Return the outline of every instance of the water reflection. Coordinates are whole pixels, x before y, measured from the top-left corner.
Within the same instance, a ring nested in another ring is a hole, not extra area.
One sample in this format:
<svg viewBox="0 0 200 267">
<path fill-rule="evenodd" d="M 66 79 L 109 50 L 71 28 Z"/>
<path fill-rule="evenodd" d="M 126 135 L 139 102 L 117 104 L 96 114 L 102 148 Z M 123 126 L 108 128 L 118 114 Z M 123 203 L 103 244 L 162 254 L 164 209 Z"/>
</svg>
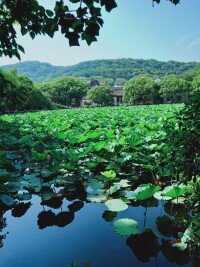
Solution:
<svg viewBox="0 0 200 267">
<path fill-rule="evenodd" d="M 135 256 L 142 262 L 148 262 L 150 257 L 157 257 L 158 253 L 160 250 L 160 246 L 158 242 L 158 237 L 151 229 L 147 229 L 141 234 L 139 234 L 129 237 L 126 242 L 127 246 L 131 249 Z"/>
<path fill-rule="evenodd" d="M 42 211 L 41 213 L 39 213 L 37 222 L 40 229 L 43 229 L 50 226 L 54 226 L 65 227 L 66 225 L 71 223 L 74 219 L 74 213 L 72 212 L 61 212 L 56 215 L 55 213 L 50 210 L 46 211 Z"/>
<path fill-rule="evenodd" d="M 114 266 L 119 267 L 124 266 L 129 267 L 134 266 L 143 266 L 142 264 L 148 262 L 149 267 L 153 266 L 151 259 L 154 258 L 156 263 L 158 256 L 162 255 L 162 259 L 165 259 L 170 267 L 172 266 L 181 265 L 189 266 L 190 259 L 187 251 L 181 252 L 171 246 L 170 242 L 178 237 L 178 232 L 184 231 L 185 225 L 178 223 L 178 217 L 180 223 L 180 216 L 184 216 L 185 220 L 189 222 L 190 218 L 188 211 L 184 210 L 184 206 L 167 202 L 160 205 L 158 200 L 152 199 L 148 201 L 130 203 L 129 209 L 122 214 L 121 212 L 114 212 L 107 210 L 104 204 L 92 204 L 98 207 L 93 213 L 88 213 L 88 202 L 86 199 L 87 194 L 83 184 L 70 184 L 69 188 L 43 188 L 37 198 L 40 198 L 40 203 L 36 210 L 37 215 L 36 222 L 42 236 L 47 230 L 49 235 L 54 236 L 54 229 L 58 229 L 63 230 L 68 228 L 72 229 L 72 225 L 77 223 L 85 225 L 98 219 L 102 219 L 100 224 L 93 223 L 93 235 L 88 227 L 83 239 L 78 240 L 74 247 L 79 247 L 80 242 L 84 244 L 86 236 L 94 242 L 98 243 L 101 237 L 103 242 L 96 248 L 95 257 L 91 262 L 97 261 L 94 267 L 107 267 Z M 3 244 L 6 243 L 6 216 L 8 216 L 8 210 L 10 210 L 10 215 L 16 219 L 16 230 L 18 226 L 17 220 L 23 217 L 30 216 L 29 211 L 36 206 L 33 200 L 31 201 L 23 201 L 19 202 L 12 207 L 1 207 L 0 214 L 0 245 L 3 251 Z M 140 214 L 138 222 L 140 226 L 140 233 L 129 237 L 121 237 L 114 233 L 111 222 L 119 218 L 125 216 L 129 218 L 134 217 L 135 212 Z M 105 253 L 105 249 L 112 252 L 113 246 L 118 246 L 116 254 L 110 253 L 109 263 L 113 261 L 112 265 L 100 265 L 99 257 L 101 253 Z M 85 231 L 81 228 L 77 228 L 76 231 L 69 232 L 68 240 L 77 239 L 76 235 L 77 231 Z M 126 264 L 119 263 L 119 257 L 124 257 L 119 251 L 124 251 L 123 253 L 127 254 Z M 65 245 L 61 241 L 59 246 L 60 250 Z M 85 248 L 91 249 L 91 247 L 85 243 Z M 74 251 L 78 256 L 81 251 Z M 91 258 L 86 258 L 90 260 L 94 256 L 91 252 Z M 3 262 L 4 254 L 0 255 Z M 99 213 L 99 207 L 104 211 Z M 157 212 L 152 212 L 152 209 L 157 210 Z M 68 266 L 67 263 L 61 267 Z M 80 218 L 76 215 L 80 213 Z M 71 243 L 67 243 L 68 248 Z M 107 246 L 103 243 L 108 242 Z M 129 250 L 133 253 L 128 254 Z M 73 258 L 69 260 L 77 260 Z"/>
</svg>

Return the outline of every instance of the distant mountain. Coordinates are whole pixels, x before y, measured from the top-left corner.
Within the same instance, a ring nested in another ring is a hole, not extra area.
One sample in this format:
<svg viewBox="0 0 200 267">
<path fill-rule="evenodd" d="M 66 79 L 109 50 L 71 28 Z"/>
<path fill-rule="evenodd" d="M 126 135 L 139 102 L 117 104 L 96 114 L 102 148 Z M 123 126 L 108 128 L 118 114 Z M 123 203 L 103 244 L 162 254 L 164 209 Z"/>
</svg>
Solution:
<svg viewBox="0 0 200 267">
<path fill-rule="evenodd" d="M 144 74 L 148 74 L 157 77 L 161 77 L 166 75 L 175 74 L 179 75 L 188 72 L 195 71 L 200 68 L 200 63 L 194 62 L 186 62 L 188 63 L 173 61 L 163 62 L 152 59 L 148 60 L 138 59 L 124 58 L 122 59 L 99 60 L 89 61 L 84 62 L 71 66 L 54 66 L 48 63 L 44 63 L 37 61 L 27 61 L 15 64 L 2 66 L 1 68 L 8 71 L 14 68 L 18 70 L 19 74 L 29 76 L 34 82 L 41 82 L 45 80 L 50 80 L 64 75 L 76 77 L 82 77 L 89 78 L 99 76 L 106 78 L 111 78 L 115 80 L 117 78 L 123 78 L 128 80 L 133 77 Z"/>
</svg>

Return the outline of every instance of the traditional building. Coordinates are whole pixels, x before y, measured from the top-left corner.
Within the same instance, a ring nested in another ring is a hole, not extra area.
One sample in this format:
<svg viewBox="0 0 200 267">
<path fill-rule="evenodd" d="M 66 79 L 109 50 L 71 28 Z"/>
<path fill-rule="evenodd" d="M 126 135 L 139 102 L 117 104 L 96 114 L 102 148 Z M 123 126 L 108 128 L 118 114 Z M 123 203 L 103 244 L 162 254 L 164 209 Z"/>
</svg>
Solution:
<svg viewBox="0 0 200 267">
<path fill-rule="evenodd" d="M 118 86 L 116 85 L 112 87 L 111 88 L 113 92 L 112 94 L 114 102 L 114 105 L 117 106 L 123 103 L 123 86 Z"/>
</svg>

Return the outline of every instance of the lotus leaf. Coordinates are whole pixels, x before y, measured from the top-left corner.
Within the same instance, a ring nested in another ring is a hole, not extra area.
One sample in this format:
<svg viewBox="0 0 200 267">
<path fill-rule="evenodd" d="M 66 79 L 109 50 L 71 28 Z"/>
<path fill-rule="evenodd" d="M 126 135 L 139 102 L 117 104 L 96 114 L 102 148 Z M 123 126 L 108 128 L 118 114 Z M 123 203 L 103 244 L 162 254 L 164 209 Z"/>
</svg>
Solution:
<svg viewBox="0 0 200 267">
<path fill-rule="evenodd" d="M 127 187 L 131 186 L 129 185 L 129 181 L 126 179 L 122 179 L 120 182 L 116 183 L 114 183 L 114 185 L 110 187 L 109 191 L 108 189 L 108 194 L 112 194 L 116 192 L 121 188 Z"/>
<path fill-rule="evenodd" d="M 186 186 L 182 184 L 180 185 L 175 185 L 169 186 L 164 189 L 162 193 L 163 196 L 167 197 L 176 198 L 181 196 L 185 193 L 186 193 L 187 190 L 187 186 Z"/>
<path fill-rule="evenodd" d="M 120 199 L 110 199 L 112 200 L 107 200 L 105 203 L 105 204 L 111 212 L 112 211 L 122 211 L 127 209 L 128 207 L 128 206 L 125 202 Z"/>
<path fill-rule="evenodd" d="M 119 235 L 123 235 L 128 236 L 138 234 L 139 231 L 138 222 L 135 222 L 137 221 L 130 219 L 126 218 L 124 219 L 120 219 L 116 220 L 113 224 L 115 232 L 119 234 Z"/>
<path fill-rule="evenodd" d="M 163 192 L 162 191 L 158 191 L 160 192 L 156 192 L 153 196 L 155 196 L 153 197 L 159 200 L 170 200 L 171 198 L 172 197 L 167 197 L 162 195 Z"/>
<path fill-rule="evenodd" d="M 145 200 L 151 198 L 155 193 L 159 191 L 161 187 L 159 186 L 155 186 L 151 184 L 141 184 L 135 191 L 134 189 L 134 193 L 136 193 L 136 196 L 135 196 L 137 200 Z"/>
<path fill-rule="evenodd" d="M 116 173 L 114 171 L 110 170 L 108 171 L 101 172 L 102 175 L 109 179 L 113 180 L 118 179 L 116 177 Z"/>
<path fill-rule="evenodd" d="M 0 203 L 2 203 L 7 206 L 9 207 L 13 206 L 16 202 L 11 196 L 7 195 L 0 195 Z"/>
<path fill-rule="evenodd" d="M 101 195 L 88 195 L 87 198 L 88 201 L 100 203 L 100 202 L 104 202 L 107 198 L 107 195 L 103 194 Z"/>
</svg>

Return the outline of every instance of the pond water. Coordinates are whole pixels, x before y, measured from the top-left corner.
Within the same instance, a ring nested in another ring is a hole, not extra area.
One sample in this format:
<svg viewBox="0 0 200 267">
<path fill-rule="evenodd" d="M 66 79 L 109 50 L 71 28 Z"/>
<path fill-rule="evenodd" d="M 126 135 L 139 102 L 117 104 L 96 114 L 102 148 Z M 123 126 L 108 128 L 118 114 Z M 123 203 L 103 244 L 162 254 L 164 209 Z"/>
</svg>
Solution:
<svg viewBox="0 0 200 267">
<path fill-rule="evenodd" d="M 25 202 L 26 204 L 19 204 L 12 209 L 6 211 L 2 209 L 0 212 L 0 242 L 1 246 L 0 251 L 0 266 L 3 267 L 66 267 L 70 266 L 70 262 L 75 261 L 80 267 L 85 262 L 91 263 L 91 267 L 151 267 L 158 266 L 167 267 L 182 266 L 187 267 L 191 266 L 190 259 L 186 252 L 180 252 L 168 246 L 167 240 L 170 239 L 169 229 L 168 224 L 164 226 L 158 222 L 158 217 L 169 216 L 167 212 L 170 208 L 167 203 L 160 201 L 156 207 L 129 206 L 127 210 L 116 213 L 108 212 L 106 206 L 102 203 L 93 203 L 83 200 L 74 199 L 70 201 L 65 198 L 62 199 L 61 203 L 54 203 L 50 205 L 41 205 L 41 198 L 34 194 L 30 202 Z M 112 224 L 118 218 L 128 218 L 136 220 L 139 224 L 139 234 L 130 237 L 117 235 Z M 155 234 L 148 230 L 150 227 Z M 158 239 L 154 238 L 156 233 Z"/>
</svg>

